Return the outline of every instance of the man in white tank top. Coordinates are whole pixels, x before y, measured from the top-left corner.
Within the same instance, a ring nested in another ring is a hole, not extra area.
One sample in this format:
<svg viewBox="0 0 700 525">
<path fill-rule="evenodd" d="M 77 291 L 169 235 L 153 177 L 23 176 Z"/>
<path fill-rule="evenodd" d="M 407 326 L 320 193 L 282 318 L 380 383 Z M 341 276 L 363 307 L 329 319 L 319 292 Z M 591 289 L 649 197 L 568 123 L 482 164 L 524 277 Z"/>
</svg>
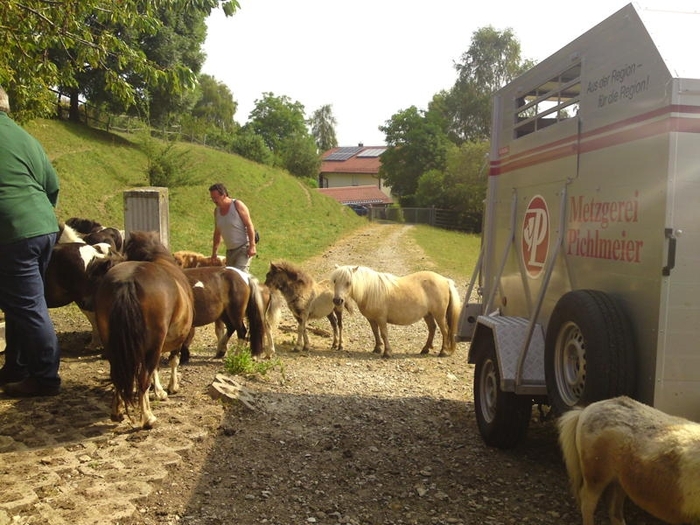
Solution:
<svg viewBox="0 0 700 525">
<path fill-rule="evenodd" d="M 209 188 L 211 199 L 216 205 L 214 212 L 214 229 L 213 238 L 212 261 L 215 262 L 220 242 L 223 238 L 226 248 L 226 265 L 237 268 L 249 273 L 250 261 L 256 255 L 255 230 L 248 208 L 243 202 L 237 199 L 231 199 L 225 186 L 221 183 L 216 183 Z"/>
</svg>

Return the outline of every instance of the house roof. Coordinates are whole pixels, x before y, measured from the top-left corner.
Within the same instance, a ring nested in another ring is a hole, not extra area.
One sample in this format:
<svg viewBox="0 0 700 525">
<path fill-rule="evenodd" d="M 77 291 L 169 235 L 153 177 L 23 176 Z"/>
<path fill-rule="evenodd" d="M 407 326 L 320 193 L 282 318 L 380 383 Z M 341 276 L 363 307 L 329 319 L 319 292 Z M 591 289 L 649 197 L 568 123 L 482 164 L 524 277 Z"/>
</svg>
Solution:
<svg viewBox="0 0 700 525">
<path fill-rule="evenodd" d="M 385 146 L 359 146 L 355 147 L 337 147 L 327 151 L 322 156 L 322 161 L 320 173 L 347 173 L 378 174 L 381 163 L 380 156 L 388 148 Z"/>
<path fill-rule="evenodd" d="M 376 186 L 365 185 L 363 186 L 351 186 L 327 188 L 318 188 L 319 192 L 330 197 L 343 204 L 392 204 L 393 200 L 389 197 Z"/>
</svg>

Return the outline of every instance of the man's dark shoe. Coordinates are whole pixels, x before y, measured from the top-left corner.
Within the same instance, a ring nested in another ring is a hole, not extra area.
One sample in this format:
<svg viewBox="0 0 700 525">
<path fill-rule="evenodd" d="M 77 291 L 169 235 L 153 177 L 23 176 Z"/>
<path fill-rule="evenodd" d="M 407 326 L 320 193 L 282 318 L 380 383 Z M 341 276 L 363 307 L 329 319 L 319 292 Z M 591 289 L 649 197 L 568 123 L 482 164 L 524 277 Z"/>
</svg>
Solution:
<svg viewBox="0 0 700 525">
<path fill-rule="evenodd" d="M 7 383 L 4 387 L 4 393 L 11 397 L 29 397 L 52 396 L 58 395 L 60 391 L 60 385 L 42 383 L 37 378 L 29 377 L 21 381 L 11 383 Z"/>
<path fill-rule="evenodd" d="M 18 371 L 11 371 L 5 367 L 0 368 L 0 387 L 3 387 L 9 383 L 17 382 L 21 381 L 27 377 L 26 374 L 27 373 L 23 374 Z"/>
</svg>

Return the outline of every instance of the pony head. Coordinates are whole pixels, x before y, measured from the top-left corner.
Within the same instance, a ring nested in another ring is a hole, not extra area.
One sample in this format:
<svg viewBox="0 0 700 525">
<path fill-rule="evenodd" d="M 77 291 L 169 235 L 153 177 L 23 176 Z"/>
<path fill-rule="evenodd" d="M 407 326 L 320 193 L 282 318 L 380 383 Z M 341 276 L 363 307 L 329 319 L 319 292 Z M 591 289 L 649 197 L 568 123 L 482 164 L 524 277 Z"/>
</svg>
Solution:
<svg viewBox="0 0 700 525">
<path fill-rule="evenodd" d="M 335 269 L 331 273 L 329 277 L 334 290 L 334 296 L 333 301 L 336 306 L 340 306 L 344 304 L 348 298 L 352 298 L 353 286 L 353 279 L 356 273 L 360 270 L 360 266 L 349 266 L 351 265 L 340 266 L 336 265 Z"/>
<path fill-rule="evenodd" d="M 176 265 L 174 258 L 168 249 L 162 243 L 157 232 L 153 231 L 132 231 L 124 246 L 124 250 L 127 260 L 134 261 L 148 261 L 152 262 L 158 259 L 165 259 Z"/>
<path fill-rule="evenodd" d="M 284 261 L 270 262 L 270 266 L 266 276 L 265 285 L 273 289 L 282 291 L 296 283 L 295 287 L 303 286 L 312 283 L 313 279 L 299 267 L 290 262 Z"/>
</svg>

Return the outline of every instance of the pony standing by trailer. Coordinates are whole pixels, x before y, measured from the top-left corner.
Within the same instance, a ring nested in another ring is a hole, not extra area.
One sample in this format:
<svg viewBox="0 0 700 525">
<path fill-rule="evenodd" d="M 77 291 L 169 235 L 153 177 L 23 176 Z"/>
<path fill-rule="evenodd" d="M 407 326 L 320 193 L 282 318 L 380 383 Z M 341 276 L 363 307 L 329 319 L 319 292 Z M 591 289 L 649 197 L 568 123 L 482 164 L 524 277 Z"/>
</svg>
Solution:
<svg viewBox="0 0 700 525">
<path fill-rule="evenodd" d="M 390 357 L 392 352 L 388 339 L 387 324 L 404 325 L 411 325 L 423 319 L 428 327 L 428 338 L 420 353 L 427 354 L 432 349 L 436 323 L 442 335 L 441 357 L 451 355 L 456 347 L 455 337 L 461 303 L 454 281 L 431 271 L 421 271 L 400 277 L 387 273 L 382 273 L 363 266 L 339 266 L 331 273 L 330 279 L 334 286 L 334 303 L 338 306 L 342 306 L 348 297 L 356 302 L 361 313 L 370 323 L 375 340 L 374 353 L 382 353 L 383 344 L 383 357 Z"/>
<path fill-rule="evenodd" d="M 562 415 L 558 422 L 560 442 L 573 493 L 579 503 L 584 525 L 594 525 L 594 515 L 599 499 L 605 490 L 609 488 L 610 503 L 609 516 L 612 525 L 624 525 L 623 506 L 627 496 L 641 508 L 660 519 L 673 524 L 700 523 L 700 425 L 683 418 L 672 416 L 624 396 L 596 402 L 583 409 L 577 408 Z"/>
<path fill-rule="evenodd" d="M 193 296 L 192 289 L 182 270 L 178 267 L 169 251 L 159 240 L 155 232 L 132 232 L 125 246 L 126 261 L 115 265 L 104 275 L 95 295 L 95 313 L 98 329 L 110 362 L 110 376 L 114 386 L 112 420 L 119 421 L 123 420 L 122 405 L 127 409 L 138 400 L 141 410 L 141 426 L 145 429 L 151 428 L 156 420 L 150 408 L 148 390 L 152 381 L 156 398 L 164 401 L 168 395 L 160 384 L 158 366 L 161 355 L 170 351 L 170 379 L 168 390 L 171 394 L 178 391 L 177 367 L 179 362 L 179 350 L 190 333 L 193 319 Z"/>
</svg>

